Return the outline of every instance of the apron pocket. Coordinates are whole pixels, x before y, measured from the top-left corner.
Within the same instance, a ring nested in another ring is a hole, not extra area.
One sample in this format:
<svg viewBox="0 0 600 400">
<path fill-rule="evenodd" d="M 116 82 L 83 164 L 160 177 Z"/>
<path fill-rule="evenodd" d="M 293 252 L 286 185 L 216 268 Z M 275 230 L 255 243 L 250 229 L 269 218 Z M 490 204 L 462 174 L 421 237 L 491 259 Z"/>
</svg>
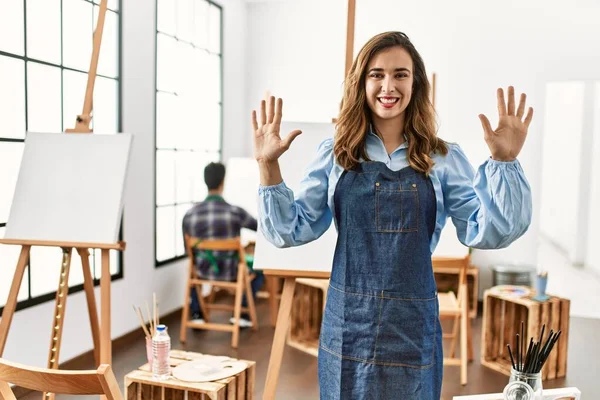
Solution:
<svg viewBox="0 0 600 400">
<path fill-rule="evenodd" d="M 331 285 L 329 288 L 325 313 L 322 323 L 321 338 L 321 346 L 335 353 L 344 358 L 359 361 L 373 361 L 380 306 L 382 298 L 369 295 L 353 293 L 349 291 L 343 291 Z"/>
<path fill-rule="evenodd" d="M 376 206 L 375 213 L 377 232 L 416 232 L 418 229 L 418 192 L 416 186 L 409 185 L 406 189 L 400 187 L 399 183 L 395 182 L 377 182 L 375 187 L 376 189 Z"/>
<path fill-rule="evenodd" d="M 377 336 L 375 360 L 383 363 L 398 364 L 418 368 L 427 367 L 433 363 L 434 348 L 436 339 L 435 334 L 437 306 L 437 297 L 426 299 L 404 299 L 389 297 L 384 292 Z"/>
</svg>

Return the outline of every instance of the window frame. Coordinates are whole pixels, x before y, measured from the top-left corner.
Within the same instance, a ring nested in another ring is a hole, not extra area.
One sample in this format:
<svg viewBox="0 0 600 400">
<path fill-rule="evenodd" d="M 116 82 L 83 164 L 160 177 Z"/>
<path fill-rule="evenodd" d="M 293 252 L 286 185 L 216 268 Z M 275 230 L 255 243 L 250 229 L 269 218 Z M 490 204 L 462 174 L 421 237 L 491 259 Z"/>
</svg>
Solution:
<svg viewBox="0 0 600 400">
<path fill-rule="evenodd" d="M 186 258 L 187 254 L 178 255 L 164 260 L 158 260 L 157 210 L 160 208 L 171 207 L 175 209 L 179 205 L 188 203 L 177 203 L 177 198 L 173 204 L 159 206 L 157 203 L 157 178 L 158 174 L 157 159 L 158 148 L 157 141 L 158 134 L 157 129 L 158 93 L 163 91 L 158 91 L 158 34 L 165 35 L 180 42 L 176 35 L 166 34 L 158 29 L 158 0 L 155 0 L 155 40 L 154 53 L 155 57 L 154 72 L 154 150 L 153 158 L 154 166 L 154 216 L 154 256 L 155 268 L 159 268 L 164 266 L 169 265 Z M 220 80 L 219 84 L 220 98 L 220 125 L 219 150 L 214 153 L 219 153 L 219 160 L 222 160 L 223 156 L 224 128 L 223 130 L 224 112 L 224 59 L 223 46 L 224 30 L 224 9 L 222 5 L 210 0 L 200 0 L 218 8 L 220 11 L 219 30 L 220 40 L 219 45 L 220 69 Z M 173 152 L 182 151 L 191 151 L 175 148 Z M 175 227 L 181 231 L 181 224 Z M 183 41 L 185 44 L 190 42 Z"/>
</svg>

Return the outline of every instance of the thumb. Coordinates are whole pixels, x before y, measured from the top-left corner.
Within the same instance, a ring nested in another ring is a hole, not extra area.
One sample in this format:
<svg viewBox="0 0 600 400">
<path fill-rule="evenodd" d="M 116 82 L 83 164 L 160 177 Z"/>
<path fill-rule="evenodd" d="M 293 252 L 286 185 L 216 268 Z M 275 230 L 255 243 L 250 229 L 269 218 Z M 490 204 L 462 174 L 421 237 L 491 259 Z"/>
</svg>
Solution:
<svg viewBox="0 0 600 400">
<path fill-rule="evenodd" d="M 301 134 L 303 132 L 300 130 L 295 130 L 291 132 L 287 135 L 287 136 L 283 141 L 283 145 L 285 149 L 288 149 L 295 138 Z"/>
<path fill-rule="evenodd" d="M 485 115 L 481 114 L 480 113 L 479 118 L 480 120 L 484 131 L 486 135 L 491 135 L 493 134 L 493 130 L 490 123 L 488 119 Z"/>
</svg>

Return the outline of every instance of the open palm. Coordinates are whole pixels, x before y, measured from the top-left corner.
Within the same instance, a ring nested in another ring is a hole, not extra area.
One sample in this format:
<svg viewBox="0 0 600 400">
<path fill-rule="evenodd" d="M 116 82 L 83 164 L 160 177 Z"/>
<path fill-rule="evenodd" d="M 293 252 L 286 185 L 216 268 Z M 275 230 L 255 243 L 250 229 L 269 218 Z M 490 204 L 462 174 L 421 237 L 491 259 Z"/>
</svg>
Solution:
<svg viewBox="0 0 600 400">
<path fill-rule="evenodd" d="M 252 111 L 252 119 L 254 150 L 255 159 L 259 162 L 270 162 L 275 161 L 288 149 L 295 138 L 302 133 L 300 130 L 291 131 L 283 140 L 280 135 L 280 128 L 282 116 L 283 101 L 280 97 L 276 102 L 272 95 L 269 99 L 268 113 L 265 100 L 261 100 L 261 118 L 260 125 L 258 124 L 256 111 Z"/>
<path fill-rule="evenodd" d="M 529 107 L 527 114 L 523 120 L 526 100 L 526 94 L 521 94 L 518 108 L 515 111 L 515 105 L 514 88 L 509 85 L 508 92 L 508 102 L 505 104 L 504 93 L 500 87 L 497 92 L 499 119 L 497 128 L 493 130 L 487 117 L 483 114 L 479 115 L 485 134 L 485 140 L 491 152 L 493 159 L 501 161 L 511 161 L 517 158 L 524 144 L 533 115 L 533 109 Z"/>
</svg>

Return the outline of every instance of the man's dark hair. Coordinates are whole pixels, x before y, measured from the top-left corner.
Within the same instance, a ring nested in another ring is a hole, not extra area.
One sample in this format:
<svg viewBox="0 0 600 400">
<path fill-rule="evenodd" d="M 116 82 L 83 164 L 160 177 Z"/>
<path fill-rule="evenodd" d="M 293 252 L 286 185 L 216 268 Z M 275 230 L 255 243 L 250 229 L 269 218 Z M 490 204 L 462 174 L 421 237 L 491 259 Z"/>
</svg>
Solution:
<svg viewBox="0 0 600 400">
<path fill-rule="evenodd" d="M 206 166 L 204 170 L 204 179 L 207 186 L 210 191 L 216 189 L 223 183 L 225 175 L 225 166 L 221 163 L 212 163 L 212 162 Z"/>
</svg>

